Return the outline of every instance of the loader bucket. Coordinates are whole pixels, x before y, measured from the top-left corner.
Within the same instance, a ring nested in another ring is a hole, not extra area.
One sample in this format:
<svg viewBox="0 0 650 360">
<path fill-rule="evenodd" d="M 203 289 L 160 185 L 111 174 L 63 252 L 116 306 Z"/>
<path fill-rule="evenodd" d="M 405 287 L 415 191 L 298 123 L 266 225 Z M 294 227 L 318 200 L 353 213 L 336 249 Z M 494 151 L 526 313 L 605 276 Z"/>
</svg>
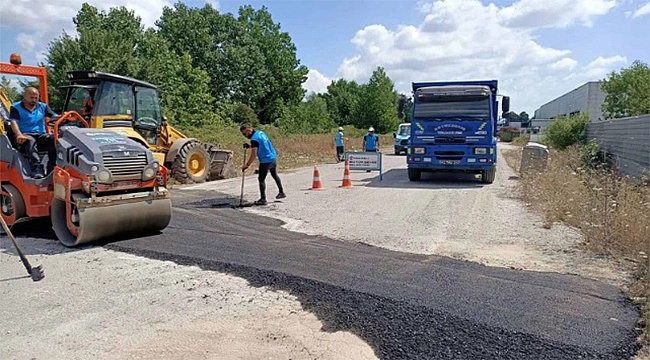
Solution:
<svg viewBox="0 0 650 360">
<path fill-rule="evenodd" d="M 218 180 L 228 178 L 233 176 L 227 172 L 231 171 L 230 166 L 231 161 L 234 153 L 230 150 L 222 149 L 215 146 L 211 146 L 208 150 L 210 157 L 210 169 L 208 177 L 210 181 L 214 180 Z"/>
</svg>

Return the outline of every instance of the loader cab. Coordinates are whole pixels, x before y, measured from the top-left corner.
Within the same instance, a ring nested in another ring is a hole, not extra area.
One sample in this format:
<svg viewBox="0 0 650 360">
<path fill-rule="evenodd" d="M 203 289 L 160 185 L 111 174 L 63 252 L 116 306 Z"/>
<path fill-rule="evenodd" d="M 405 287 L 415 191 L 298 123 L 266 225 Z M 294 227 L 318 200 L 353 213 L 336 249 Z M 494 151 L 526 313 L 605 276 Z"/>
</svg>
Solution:
<svg viewBox="0 0 650 360">
<path fill-rule="evenodd" d="M 68 77 L 70 81 L 64 107 L 64 111 L 76 111 L 89 119 L 92 128 L 107 128 L 122 132 L 122 134 L 140 141 L 145 145 L 153 149 L 157 144 L 163 119 L 157 93 L 157 89 L 154 85 L 138 80 L 117 75 L 97 72 L 78 72 L 68 72 Z"/>
</svg>

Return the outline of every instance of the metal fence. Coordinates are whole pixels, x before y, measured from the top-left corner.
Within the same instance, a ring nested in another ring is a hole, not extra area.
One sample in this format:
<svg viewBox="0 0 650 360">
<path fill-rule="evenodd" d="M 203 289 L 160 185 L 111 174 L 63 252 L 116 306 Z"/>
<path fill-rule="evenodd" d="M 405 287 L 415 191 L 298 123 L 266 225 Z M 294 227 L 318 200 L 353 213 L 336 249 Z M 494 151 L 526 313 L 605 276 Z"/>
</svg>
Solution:
<svg viewBox="0 0 650 360">
<path fill-rule="evenodd" d="M 596 139 L 604 149 L 611 153 L 621 174 L 635 177 L 639 177 L 650 170 L 650 115 L 644 115 L 642 116 L 631 117 L 598 122 L 593 122 L 588 125 L 586 134 L 588 140 Z"/>
</svg>

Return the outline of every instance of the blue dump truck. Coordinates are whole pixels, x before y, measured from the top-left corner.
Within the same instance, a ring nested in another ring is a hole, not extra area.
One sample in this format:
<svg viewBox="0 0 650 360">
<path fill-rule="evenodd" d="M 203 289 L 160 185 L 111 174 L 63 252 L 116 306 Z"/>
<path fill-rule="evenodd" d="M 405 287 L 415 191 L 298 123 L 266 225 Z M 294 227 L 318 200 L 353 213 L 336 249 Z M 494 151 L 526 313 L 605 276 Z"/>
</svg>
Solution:
<svg viewBox="0 0 650 360">
<path fill-rule="evenodd" d="M 410 129 L 412 125 L 409 123 L 403 123 L 398 126 L 398 129 L 396 133 L 392 133 L 395 140 L 394 145 L 394 151 L 395 155 L 400 155 L 402 152 L 407 153 L 408 149 L 408 141 L 411 133 Z"/>
<path fill-rule="evenodd" d="M 414 102 L 412 108 L 410 141 L 407 158 L 408 176 L 411 181 L 420 180 L 422 172 L 463 172 L 481 174 L 483 183 L 491 183 L 495 180 L 497 157 L 497 144 L 496 133 L 498 116 L 498 80 L 431 82 L 416 82 L 412 84 Z M 509 97 L 503 96 L 502 103 L 502 113 L 509 112 Z"/>
</svg>

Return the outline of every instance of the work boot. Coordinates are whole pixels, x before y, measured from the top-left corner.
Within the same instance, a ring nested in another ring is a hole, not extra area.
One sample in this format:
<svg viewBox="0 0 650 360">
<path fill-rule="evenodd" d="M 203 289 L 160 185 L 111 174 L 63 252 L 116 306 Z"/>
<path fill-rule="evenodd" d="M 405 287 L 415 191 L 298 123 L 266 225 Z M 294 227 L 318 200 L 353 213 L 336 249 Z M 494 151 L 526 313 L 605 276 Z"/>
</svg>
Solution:
<svg viewBox="0 0 650 360">
<path fill-rule="evenodd" d="M 281 199 L 286 198 L 286 194 L 284 192 L 280 192 L 276 197 L 276 199 Z"/>
<path fill-rule="evenodd" d="M 34 167 L 33 178 L 38 179 L 44 178 L 45 176 L 45 174 L 43 166 L 39 164 Z"/>
</svg>

